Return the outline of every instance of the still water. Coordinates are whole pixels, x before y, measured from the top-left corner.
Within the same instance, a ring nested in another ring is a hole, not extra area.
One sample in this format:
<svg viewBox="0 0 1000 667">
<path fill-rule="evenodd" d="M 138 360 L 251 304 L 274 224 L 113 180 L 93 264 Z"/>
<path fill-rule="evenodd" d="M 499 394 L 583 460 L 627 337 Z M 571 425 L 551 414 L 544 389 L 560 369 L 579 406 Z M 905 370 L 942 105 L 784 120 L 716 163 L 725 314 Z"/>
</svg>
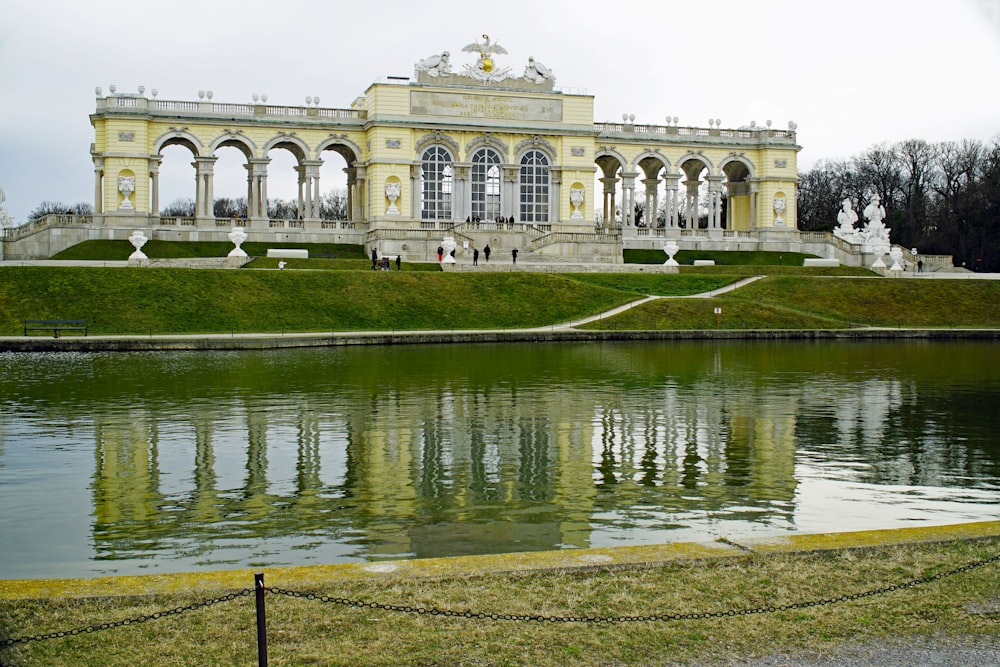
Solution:
<svg viewBox="0 0 1000 667">
<path fill-rule="evenodd" d="M 562 549 L 941 524 L 1000 518 L 1000 345 L 975 342 L 647 342 L 373 347 L 219 353 L 0 354 L 0 578 L 65 577 Z"/>
</svg>

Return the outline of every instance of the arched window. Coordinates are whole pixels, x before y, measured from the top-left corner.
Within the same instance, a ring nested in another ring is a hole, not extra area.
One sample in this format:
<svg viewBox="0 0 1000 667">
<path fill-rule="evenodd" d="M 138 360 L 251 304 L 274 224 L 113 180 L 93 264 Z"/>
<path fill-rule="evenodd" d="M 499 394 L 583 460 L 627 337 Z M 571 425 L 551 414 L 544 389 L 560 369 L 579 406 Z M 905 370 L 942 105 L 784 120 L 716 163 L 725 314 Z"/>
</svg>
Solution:
<svg viewBox="0 0 1000 667">
<path fill-rule="evenodd" d="M 520 208 L 519 221 L 533 223 L 549 222 L 550 167 L 548 158 L 542 151 L 532 150 L 525 153 L 520 162 L 519 184 L 520 194 Z"/>
<path fill-rule="evenodd" d="M 501 173 L 500 169 L 501 159 L 497 152 L 488 148 L 482 148 L 473 155 L 471 173 L 472 198 L 471 203 L 472 216 L 487 220 L 493 220 L 501 214 Z"/>
<path fill-rule="evenodd" d="M 452 215 L 453 170 L 451 154 L 444 148 L 439 146 L 432 146 L 424 152 L 421 158 L 421 218 L 428 220 L 450 220 Z"/>
</svg>

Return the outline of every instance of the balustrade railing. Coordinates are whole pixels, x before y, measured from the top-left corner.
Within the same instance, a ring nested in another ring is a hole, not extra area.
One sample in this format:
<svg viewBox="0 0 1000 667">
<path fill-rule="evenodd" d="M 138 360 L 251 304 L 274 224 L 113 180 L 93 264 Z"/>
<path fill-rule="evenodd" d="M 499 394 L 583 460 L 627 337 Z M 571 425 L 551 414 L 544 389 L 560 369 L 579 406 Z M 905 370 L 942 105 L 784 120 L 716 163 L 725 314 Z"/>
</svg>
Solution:
<svg viewBox="0 0 1000 667">
<path fill-rule="evenodd" d="M 188 101 L 152 99 L 135 95 L 119 95 L 97 99 L 97 109 L 111 111 L 117 110 L 177 113 L 226 115 L 253 118 L 262 116 L 303 118 L 308 117 L 348 121 L 363 121 L 366 117 L 366 111 L 357 109 L 322 108 L 307 106 L 288 106 L 246 103 L 219 103 L 208 101 Z"/>
</svg>

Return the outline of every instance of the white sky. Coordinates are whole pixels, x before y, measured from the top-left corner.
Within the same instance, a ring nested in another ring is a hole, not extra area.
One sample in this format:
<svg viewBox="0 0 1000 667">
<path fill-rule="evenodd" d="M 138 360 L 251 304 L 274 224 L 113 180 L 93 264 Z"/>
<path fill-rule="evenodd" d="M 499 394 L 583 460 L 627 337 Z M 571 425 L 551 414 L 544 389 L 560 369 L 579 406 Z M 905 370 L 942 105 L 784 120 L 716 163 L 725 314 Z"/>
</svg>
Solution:
<svg viewBox="0 0 1000 667">
<path fill-rule="evenodd" d="M 118 85 L 118 93 L 157 88 L 160 99 L 195 100 L 199 89 L 213 90 L 216 102 L 248 102 L 252 93 L 268 93 L 270 104 L 299 105 L 307 95 L 319 96 L 323 107 L 346 107 L 374 81 L 384 76 L 411 76 L 415 61 L 448 49 L 456 72 L 472 58 L 460 49 L 487 32 L 511 53 L 497 60 L 519 74 L 530 55 L 553 70 L 559 88 L 585 88 L 595 99 L 595 121 L 620 121 L 623 112 L 635 114 L 637 123 L 662 124 L 666 115 L 679 117 L 681 125 L 707 126 L 709 118 L 720 118 L 727 129 L 770 119 L 778 129 L 797 122 L 802 170 L 822 159 L 846 159 L 877 143 L 919 138 L 933 142 L 971 138 L 987 141 L 1000 134 L 1000 0 L 848 0 L 830 1 L 747 0 L 635 0 L 628 2 L 513 0 L 486 4 L 459 0 L 383 0 L 376 2 L 325 0 L 86 0 L 6 0 L 0 10 L 0 185 L 6 192 L 8 212 L 19 222 L 43 200 L 93 203 L 93 168 L 89 152 L 95 86 Z M 216 197 L 245 195 L 245 171 L 236 165 L 230 186 L 217 178 Z M 294 177 L 275 177 L 276 158 L 268 182 L 271 197 L 293 198 Z M 193 197 L 193 174 L 188 192 L 160 192 L 162 205 L 180 196 Z M 185 170 L 190 159 L 167 159 Z M 333 184 L 325 175 L 321 180 L 324 191 Z"/>
</svg>

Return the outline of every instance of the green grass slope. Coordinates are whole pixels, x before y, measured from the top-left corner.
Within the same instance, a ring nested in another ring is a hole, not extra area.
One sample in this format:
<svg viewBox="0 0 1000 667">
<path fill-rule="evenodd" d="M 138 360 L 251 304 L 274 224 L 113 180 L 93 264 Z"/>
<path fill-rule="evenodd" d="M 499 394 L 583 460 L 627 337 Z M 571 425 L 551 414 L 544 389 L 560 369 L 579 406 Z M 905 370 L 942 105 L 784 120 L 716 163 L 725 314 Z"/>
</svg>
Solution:
<svg viewBox="0 0 1000 667">
<path fill-rule="evenodd" d="M 422 272 L 322 271 L 263 271 L 60 267 L 0 267 L 0 335 L 21 334 L 24 319 L 88 319 L 92 334 L 200 333 L 219 332 L 322 331 L 507 328 L 552 324 L 597 313 L 632 300 L 635 295 L 546 274 L 510 273 L 494 274 L 459 274 Z"/>
</svg>

